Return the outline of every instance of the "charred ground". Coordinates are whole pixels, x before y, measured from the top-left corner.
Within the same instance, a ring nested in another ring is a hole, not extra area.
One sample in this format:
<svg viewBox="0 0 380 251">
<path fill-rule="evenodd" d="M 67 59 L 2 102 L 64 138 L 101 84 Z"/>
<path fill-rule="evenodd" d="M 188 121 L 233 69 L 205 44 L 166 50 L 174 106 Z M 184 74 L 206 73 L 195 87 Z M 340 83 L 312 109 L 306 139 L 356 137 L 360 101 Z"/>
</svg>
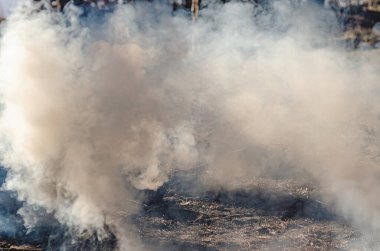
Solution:
<svg viewBox="0 0 380 251">
<path fill-rule="evenodd" d="M 319 199 L 319 186 L 315 185 L 297 183 L 291 180 L 256 179 L 244 182 L 240 189 L 222 190 L 217 189 L 200 192 L 189 192 L 188 186 L 195 185 L 189 174 L 181 174 L 174 177 L 157 191 L 144 191 L 145 200 L 141 206 L 140 212 L 132 216 L 131 220 L 136 227 L 142 241 L 149 250 L 281 250 L 311 250 L 353 250 L 352 245 L 361 235 L 348 225 L 338 216 L 333 212 L 333 205 L 328 205 Z M 112 233 L 107 241 L 99 242 L 95 236 L 84 233 L 79 240 L 67 235 L 64 227 L 60 226 L 53 219 L 30 232 L 23 228 L 21 219 L 19 219 L 19 228 L 15 235 L 3 235 L 0 244 L 0 250 L 52 250 L 64 246 L 71 250 L 114 250 L 117 246 L 116 238 L 112 237 Z M 8 213 L 17 219 L 17 210 Z"/>
<path fill-rule="evenodd" d="M 296 183 L 290 180 L 257 179 L 247 183 L 244 189 L 231 190 L 209 191 L 197 196 L 184 194 L 169 183 L 165 187 L 154 193 L 144 207 L 142 213 L 135 217 L 135 223 L 140 231 L 142 239 L 153 247 L 161 246 L 165 250 L 294 250 L 295 246 L 299 250 L 345 250 L 350 249 L 350 245 L 359 235 L 331 210 L 330 206 L 317 199 L 318 188 L 308 185 Z"/>
</svg>

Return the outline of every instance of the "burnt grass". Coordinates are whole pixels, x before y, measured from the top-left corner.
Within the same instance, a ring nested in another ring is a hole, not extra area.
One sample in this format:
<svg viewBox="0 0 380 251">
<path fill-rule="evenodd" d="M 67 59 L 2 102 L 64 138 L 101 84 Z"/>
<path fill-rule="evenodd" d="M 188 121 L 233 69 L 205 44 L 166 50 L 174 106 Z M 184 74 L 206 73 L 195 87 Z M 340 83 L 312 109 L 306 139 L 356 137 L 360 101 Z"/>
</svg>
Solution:
<svg viewBox="0 0 380 251">
<path fill-rule="evenodd" d="M 139 212 L 131 216 L 131 220 L 147 250 L 166 250 L 170 251 L 179 250 L 205 250 L 209 251 L 220 250 L 356 250 L 349 247 L 361 236 L 332 211 L 333 207 L 320 200 L 318 194 L 318 186 L 299 183 L 285 179 L 256 179 L 242 182 L 234 189 L 211 189 L 199 190 L 200 185 L 196 176 L 181 174 L 172 177 L 166 184 L 156 191 L 144 191 L 142 195 L 144 199 Z M 2 215 L 9 219 L 13 219 L 13 225 L 18 227 L 14 235 L 0 235 L 0 250 L 93 250 L 106 251 L 117 250 L 117 239 L 109 228 L 109 238 L 102 241 L 98 241 L 95 234 L 78 236 L 71 236 L 65 227 L 58 224 L 53 216 L 49 217 L 32 231 L 28 231 L 23 227 L 22 220 L 16 213 L 22 203 L 15 201 L 10 194 L 3 194 L 3 202 L 8 205 L 8 212 L 3 209 Z"/>
<path fill-rule="evenodd" d="M 179 187 L 177 182 L 170 182 L 156 192 L 147 193 L 146 200 L 140 214 L 134 216 L 134 221 L 138 228 L 142 239 L 153 250 L 313 250 L 351 250 L 350 245 L 360 236 L 331 210 L 330 206 L 317 199 L 318 188 L 295 183 L 289 180 L 258 179 L 244 184 L 244 189 L 239 189 L 197 192 L 196 194 L 189 194 Z"/>
</svg>

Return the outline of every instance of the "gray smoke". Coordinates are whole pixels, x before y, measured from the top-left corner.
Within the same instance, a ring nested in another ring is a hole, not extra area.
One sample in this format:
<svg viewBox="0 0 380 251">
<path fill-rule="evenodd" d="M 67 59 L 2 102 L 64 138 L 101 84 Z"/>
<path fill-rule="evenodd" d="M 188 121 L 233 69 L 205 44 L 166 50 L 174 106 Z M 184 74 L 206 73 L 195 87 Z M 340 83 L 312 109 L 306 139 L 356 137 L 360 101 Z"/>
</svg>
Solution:
<svg viewBox="0 0 380 251">
<path fill-rule="evenodd" d="M 19 200 L 44 208 L 60 221 L 79 233 L 85 231 L 96 232 L 100 238 L 107 234 L 104 230 L 105 221 L 114 227 L 122 250 L 135 245 L 126 217 L 139 208 L 135 191 L 146 189 L 155 190 L 167 181 L 174 171 L 203 167 L 202 187 L 212 188 L 236 186 L 237 180 L 263 177 L 303 179 L 320 183 L 327 203 L 335 204 L 336 210 L 356 226 L 372 231 L 380 231 L 380 213 L 377 195 L 380 191 L 378 179 L 379 132 L 378 85 L 380 81 L 378 51 L 358 53 L 345 51 L 336 41 L 334 15 L 311 4 L 293 6 L 293 1 L 275 1 L 268 12 L 253 5 L 235 2 L 222 5 L 210 3 L 196 23 L 192 23 L 185 13 L 180 11 L 173 16 L 168 7 L 158 3 L 138 3 L 121 7 L 106 16 L 80 19 L 75 11 L 64 16 L 43 11 L 31 15 L 30 7 L 13 15 L 7 23 L 1 42 L 0 58 L 2 115 L 0 124 L 2 161 L 9 171 L 4 187 L 17 192 Z M 27 207 L 18 211 L 31 226 L 38 220 Z"/>
</svg>

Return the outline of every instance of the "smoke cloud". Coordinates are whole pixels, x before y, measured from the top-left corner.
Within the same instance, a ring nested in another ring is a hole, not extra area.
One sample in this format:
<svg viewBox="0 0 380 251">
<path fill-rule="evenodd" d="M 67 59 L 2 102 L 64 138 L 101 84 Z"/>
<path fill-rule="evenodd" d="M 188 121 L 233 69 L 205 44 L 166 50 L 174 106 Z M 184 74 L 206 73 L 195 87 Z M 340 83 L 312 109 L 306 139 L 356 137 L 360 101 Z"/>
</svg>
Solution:
<svg viewBox="0 0 380 251">
<path fill-rule="evenodd" d="M 0 124 L 2 163 L 9 172 L 3 188 L 17 192 L 18 199 L 28 205 L 19 210 L 26 224 L 32 226 L 38 223 L 38 214 L 33 213 L 33 206 L 41 207 L 74 232 L 95 232 L 100 239 L 108 235 L 104 224 L 112 225 L 122 251 L 137 244 L 129 233 L 133 231 L 125 218 L 139 209 L 138 190 L 155 190 L 164 184 L 176 170 L 198 170 L 201 165 L 200 188 L 228 188 L 239 184 L 239 180 L 261 177 L 300 179 L 321 184 L 326 201 L 355 226 L 374 232 L 380 231 L 379 191 L 379 117 L 378 98 L 380 78 L 379 52 L 348 52 L 339 42 L 335 34 L 337 27 L 332 13 L 310 3 L 296 4 L 292 1 L 274 1 L 264 8 L 245 3 L 232 2 L 224 5 L 211 2 L 202 12 L 197 22 L 192 22 L 184 10 L 172 14 L 169 6 L 158 3 L 136 3 L 117 8 L 114 12 L 79 18 L 77 9 L 63 15 L 44 11 L 34 13 L 31 6 L 17 12 L 7 22 L 1 42 L 0 57 L 2 115 Z"/>
</svg>

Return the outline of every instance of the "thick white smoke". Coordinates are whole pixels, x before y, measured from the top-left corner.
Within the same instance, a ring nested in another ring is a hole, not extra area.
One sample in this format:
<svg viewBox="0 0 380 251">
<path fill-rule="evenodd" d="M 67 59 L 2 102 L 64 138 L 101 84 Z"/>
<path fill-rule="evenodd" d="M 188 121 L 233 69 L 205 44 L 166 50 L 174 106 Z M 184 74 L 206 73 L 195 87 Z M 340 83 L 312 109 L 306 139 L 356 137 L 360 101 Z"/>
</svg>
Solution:
<svg viewBox="0 0 380 251">
<path fill-rule="evenodd" d="M 378 52 L 362 53 L 347 52 L 334 42 L 334 22 L 331 14 L 310 5 L 293 8 L 291 2 L 275 1 L 269 15 L 250 4 L 236 3 L 210 6 L 202 11 L 198 22 L 194 23 L 182 12 L 172 16 L 168 7 L 153 3 L 138 3 L 120 8 L 95 24 L 72 15 L 67 17 L 46 12 L 31 14 L 17 13 L 8 21 L 1 44 L 1 99 L 4 106 L 1 119 L 2 162 L 10 171 L 4 187 L 18 192 L 19 199 L 45 208 L 59 220 L 77 230 L 96 231 L 101 236 L 105 219 L 113 226 L 122 243 L 131 241 L 125 235 L 129 231 L 123 217 L 135 211 L 134 190 L 157 189 L 166 181 L 174 170 L 204 166 L 204 186 L 227 187 L 237 180 L 261 176 L 313 180 L 317 180 L 324 189 L 325 200 L 335 205 L 337 210 L 354 224 L 372 231 L 380 231 L 378 158 L 379 150 L 378 133 L 379 127 L 378 86 L 380 82 Z M 19 211 L 27 217 L 29 210 Z"/>
<path fill-rule="evenodd" d="M 2 132 L 7 143 L 3 144 L 3 163 L 11 169 L 5 187 L 17 191 L 20 199 L 46 208 L 62 222 L 83 230 L 98 230 L 103 228 L 104 218 L 132 212 L 136 206 L 128 187 L 132 185 L 137 189 L 156 189 L 167 181 L 169 172 L 176 167 L 186 168 L 192 166 L 197 157 L 191 122 L 186 119 L 186 101 L 166 87 L 161 71 L 170 65 L 161 61 L 166 58 L 161 56 L 159 48 L 144 48 L 137 37 L 126 36 L 129 28 L 126 24 L 121 43 L 111 43 L 93 38 L 86 29 L 78 26 L 63 27 L 62 21 L 48 13 L 41 13 L 26 20 L 24 16 L 10 21 L 2 44 L 2 92 L 5 108 L 2 117 Z M 134 13 L 132 7 L 128 7 L 121 15 Z M 106 35 L 110 39 L 114 39 L 113 35 Z"/>
<path fill-rule="evenodd" d="M 11 15 L 11 14 L 16 7 L 24 0 L 1 0 L 0 3 L 0 17 L 2 18 L 6 18 Z"/>
</svg>

